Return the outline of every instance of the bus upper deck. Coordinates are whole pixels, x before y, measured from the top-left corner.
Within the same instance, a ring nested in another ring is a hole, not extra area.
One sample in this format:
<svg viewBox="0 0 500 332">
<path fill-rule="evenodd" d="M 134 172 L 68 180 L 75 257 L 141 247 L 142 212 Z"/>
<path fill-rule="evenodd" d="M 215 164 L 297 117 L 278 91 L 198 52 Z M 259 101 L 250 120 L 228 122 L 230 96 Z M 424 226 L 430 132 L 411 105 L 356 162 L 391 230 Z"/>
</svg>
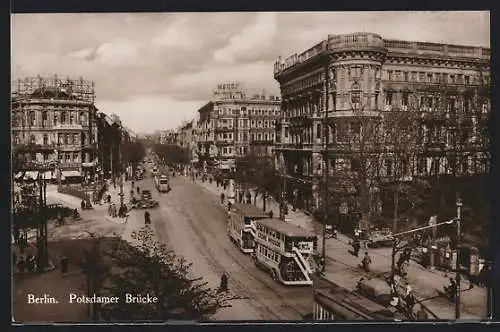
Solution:
<svg viewBox="0 0 500 332">
<path fill-rule="evenodd" d="M 231 240 L 236 243 L 241 250 L 246 253 L 252 253 L 254 250 L 254 242 L 255 228 L 253 224 L 254 221 L 260 219 L 267 218 L 270 216 L 255 206 L 250 204 L 242 204 L 238 203 L 233 205 L 229 213 L 227 229 Z"/>
</svg>

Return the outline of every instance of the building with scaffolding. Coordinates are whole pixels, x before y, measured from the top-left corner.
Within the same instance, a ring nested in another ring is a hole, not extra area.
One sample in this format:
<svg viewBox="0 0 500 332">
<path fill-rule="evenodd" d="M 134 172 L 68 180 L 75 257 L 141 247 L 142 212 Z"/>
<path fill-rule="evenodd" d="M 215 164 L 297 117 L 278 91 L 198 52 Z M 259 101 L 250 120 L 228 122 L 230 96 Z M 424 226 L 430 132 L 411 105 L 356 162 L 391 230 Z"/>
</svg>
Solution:
<svg viewBox="0 0 500 332">
<path fill-rule="evenodd" d="M 215 159 L 224 167 L 234 167 L 235 158 L 251 153 L 266 157 L 272 157 L 275 137 L 275 123 L 279 115 L 280 98 L 263 92 L 249 96 L 246 88 L 240 82 L 228 82 L 219 84 L 213 92 L 213 99 L 199 109 L 199 123 L 197 132 L 198 142 L 198 156 L 202 159 Z"/>
<path fill-rule="evenodd" d="M 11 132 L 14 159 L 19 160 L 19 170 L 30 171 L 39 169 L 41 165 L 49 169 L 46 178 L 56 178 L 60 173 L 62 181 L 66 178 L 92 178 L 96 172 L 97 164 L 96 154 L 97 132 L 95 120 L 97 110 L 94 104 L 95 96 L 93 82 L 82 78 L 76 79 L 38 76 L 18 80 L 12 83 L 11 99 L 11 111 L 12 117 Z"/>
<path fill-rule="evenodd" d="M 374 211 L 381 212 L 381 192 L 372 186 L 375 181 L 361 165 L 380 165 L 378 175 L 385 174 L 386 179 L 394 178 L 396 166 L 393 155 L 398 154 L 395 147 L 375 147 L 368 137 L 368 132 L 376 132 L 381 136 L 390 131 L 387 127 L 372 128 L 391 114 L 418 114 L 413 126 L 418 129 L 417 142 L 398 179 L 433 178 L 457 180 L 489 174 L 489 160 L 488 123 L 490 108 L 489 84 L 490 70 L 490 49 L 486 48 L 400 40 L 387 40 L 374 33 L 355 33 L 346 35 L 331 35 L 306 51 L 275 62 L 274 77 L 280 83 L 282 102 L 282 116 L 278 122 L 275 164 L 283 177 L 285 189 L 291 197 L 295 193 L 298 207 L 339 220 L 345 216 L 359 221 L 361 206 L 359 198 L 369 192 Z M 454 205 L 455 193 L 449 192 L 450 201 Z M 361 181 L 359 176 L 363 171 L 366 177 Z M 444 181 L 435 188 L 445 188 Z M 482 202 L 489 200 L 483 196 Z"/>
</svg>

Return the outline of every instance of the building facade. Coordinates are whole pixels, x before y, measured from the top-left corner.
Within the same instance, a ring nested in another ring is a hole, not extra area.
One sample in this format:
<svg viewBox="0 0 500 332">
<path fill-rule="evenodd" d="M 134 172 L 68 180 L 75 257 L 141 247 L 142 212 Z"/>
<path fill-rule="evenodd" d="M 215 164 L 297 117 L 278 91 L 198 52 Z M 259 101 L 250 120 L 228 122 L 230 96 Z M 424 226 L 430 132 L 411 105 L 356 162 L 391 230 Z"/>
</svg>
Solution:
<svg viewBox="0 0 500 332">
<path fill-rule="evenodd" d="M 215 90 L 211 101 L 199 109 L 198 146 L 198 155 L 202 158 L 214 158 L 223 163 L 234 165 L 235 158 L 251 153 L 261 156 L 272 157 L 275 138 L 275 123 L 279 116 L 280 98 L 262 93 L 249 97 L 246 90 L 241 83 L 236 82 L 220 83 Z"/>
<path fill-rule="evenodd" d="M 367 149 L 371 143 L 361 147 L 359 137 L 366 136 L 367 125 L 378 122 L 392 112 L 418 112 L 418 120 L 415 124 L 419 130 L 418 144 L 405 172 L 410 178 L 449 175 L 457 177 L 488 173 L 489 163 L 487 128 L 490 100 L 487 96 L 490 72 L 490 49 L 485 48 L 396 40 L 385 40 L 375 33 L 355 33 L 347 35 L 332 35 L 301 54 L 295 54 L 285 59 L 279 58 L 274 65 L 274 76 L 280 85 L 282 100 L 282 116 L 277 127 L 275 165 L 285 179 L 285 191 L 298 193 L 298 205 L 314 213 L 324 209 L 321 183 L 331 178 L 328 184 L 343 197 L 327 202 L 331 213 L 350 214 L 359 210 L 359 188 L 352 188 L 339 178 L 338 174 L 360 173 L 359 156 L 361 149 Z M 391 171 L 391 151 L 386 149 L 382 152 L 372 153 L 375 159 L 384 159 L 384 172 L 389 175 Z M 352 143 L 354 137 L 358 137 L 357 145 Z M 324 176 L 328 168 L 328 177 Z"/>
<path fill-rule="evenodd" d="M 26 167 L 36 169 L 36 164 L 50 164 L 56 170 L 60 170 L 63 174 L 77 176 L 92 177 L 96 170 L 97 163 L 96 156 L 97 131 L 95 120 L 97 110 L 94 105 L 95 94 L 93 82 L 84 80 L 60 79 L 56 76 L 51 78 L 27 78 L 12 83 L 12 101 L 11 105 L 12 119 L 11 127 L 13 151 L 26 159 Z"/>
</svg>

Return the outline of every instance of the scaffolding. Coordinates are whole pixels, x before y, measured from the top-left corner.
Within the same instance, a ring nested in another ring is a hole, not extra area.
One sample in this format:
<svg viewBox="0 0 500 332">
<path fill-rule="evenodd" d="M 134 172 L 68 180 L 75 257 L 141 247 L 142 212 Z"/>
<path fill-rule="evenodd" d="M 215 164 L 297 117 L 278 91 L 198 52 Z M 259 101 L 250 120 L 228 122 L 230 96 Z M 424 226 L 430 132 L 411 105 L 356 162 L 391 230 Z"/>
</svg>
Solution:
<svg viewBox="0 0 500 332">
<path fill-rule="evenodd" d="M 90 103 L 94 103 L 95 99 L 94 82 L 89 80 L 85 80 L 81 77 L 77 79 L 65 78 L 60 78 L 56 75 L 49 77 L 43 77 L 39 76 L 35 77 L 27 77 L 23 79 L 18 79 L 12 82 L 11 87 L 11 95 L 13 100 L 19 99 L 32 98 L 32 96 L 48 91 L 55 92 L 56 96 L 65 97 L 70 99 L 74 99 Z"/>
</svg>

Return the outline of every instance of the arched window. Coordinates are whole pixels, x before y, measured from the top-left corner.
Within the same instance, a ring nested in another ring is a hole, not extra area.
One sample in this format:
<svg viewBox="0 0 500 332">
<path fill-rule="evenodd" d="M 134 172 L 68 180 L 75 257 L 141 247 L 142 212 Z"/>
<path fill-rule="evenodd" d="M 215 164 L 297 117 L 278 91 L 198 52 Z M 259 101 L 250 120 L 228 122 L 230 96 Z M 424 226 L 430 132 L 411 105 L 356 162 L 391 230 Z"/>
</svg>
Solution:
<svg viewBox="0 0 500 332">
<path fill-rule="evenodd" d="M 86 123 L 86 119 L 85 114 L 84 112 L 80 112 L 79 117 L 80 124 L 85 125 Z"/>
<path fill-rule="evenodd" d="M 48 123 L 48 113 L 47 111 L 43 111 L 42 114 L 42 122 L 45 127 Z"/>
<path fill-rule="evenodd" d="M 61 115 L 61 123 L 64 124 L 66 123 L 67 119 L 67 114 L 66 112 L 62 112 Z"/>
<path fill-rule="evenodd" d="M 35 126 L 36 124 L 36 115 L 34 111 L 30 111 L 29 116 L 29 123 L 31 126 Z"/>
</svg>

